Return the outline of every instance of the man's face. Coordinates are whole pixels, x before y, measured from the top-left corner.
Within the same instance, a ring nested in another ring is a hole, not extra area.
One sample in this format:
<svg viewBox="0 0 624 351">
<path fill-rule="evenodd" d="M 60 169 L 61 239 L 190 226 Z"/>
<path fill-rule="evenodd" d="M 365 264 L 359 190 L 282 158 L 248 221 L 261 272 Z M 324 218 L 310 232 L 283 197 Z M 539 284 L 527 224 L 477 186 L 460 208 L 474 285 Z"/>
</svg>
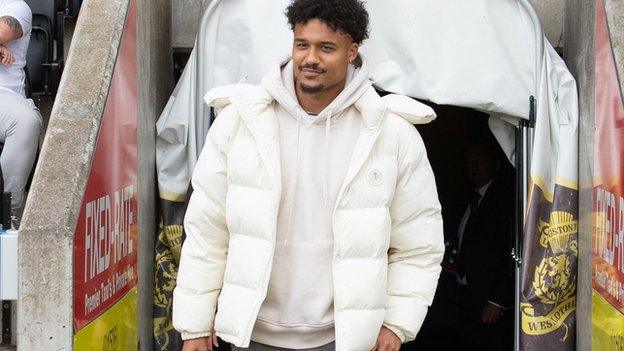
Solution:
<svg viewBox="0 0 624 351">
<path fill-rule="evenodd" d="M 481 187 L 496 176 L 499 166 L 498 161 L 490 157 L 485 147 L 470 147 L 466 156 L 467 174 L 470 181 L 477 187 Z"/>
<path fill-rule="evenodd" d="M 292 52 L 294 67 L 295 80 L 301 91 L 307 94 L 315 94 L 335 88 L 345 83 L 348 64 L 357 57 L 358 48 L 357 44 L 353 43 L 350 36 L 340 31 L 336 31 L 323 22 L 317 19 L 311 19 L 304 24 L 300 23 L 295 25 L 294 32 L 294 40 Z"/>
</svg>

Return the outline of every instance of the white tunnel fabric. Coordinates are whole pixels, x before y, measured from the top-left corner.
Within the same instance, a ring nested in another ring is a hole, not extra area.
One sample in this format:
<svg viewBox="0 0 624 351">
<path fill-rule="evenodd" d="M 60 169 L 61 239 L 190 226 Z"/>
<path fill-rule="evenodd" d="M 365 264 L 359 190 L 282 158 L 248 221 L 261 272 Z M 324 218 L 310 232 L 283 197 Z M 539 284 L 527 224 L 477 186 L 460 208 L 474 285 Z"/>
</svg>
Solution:
<svg viewBox="0 0 624 351">
<path fill-rule="evenodd" d="M 531 178 L 542 190 L 546 195 L 555 193 L 555 184 L 565 185 L 573 189 L 578 189 L 578 125 L 579 121 L 578 100 L 576 81 L 568 70 L 564 62 L 557 54 L 550 45 L 545 45 L 542 61 L 542 69 L 538 99 L 537 112 L 531 167 Z"/>
<path fill-rule="evenodd" d="M 493 114 L 488 119 L 488 125 L 492 133 L 498 142 L 510 163 L 515 166 L 515 134 L 519 119 L 514 117 L 497 114 Z"/>
<path fill-rule="evenodd" d="M 534 78 L 534 50 L 532 25 L 523 9 L 514 0 L 445 0 L 411 0 L 407 1 L 368 1 L 366 5 L 370 14 L 370 39 L 366 40 L 361 50 L 368 57 L 373 84 L 381 89 L 442 104 L 450 104 L 528 118 L 528 98 L 532 93 Z M 206 78 L 209 86 L 217 86 L 239 82 L 242 78 L 248 83 L 258 83 L 271 65 L 290 53 L 292 42 L 292 35 L 283 13 L 290 0 L 276 0 L 269 3 L 250 0 L 234 1 L 216 1 L 216 10 L 205 25 L 209 28 L 219 28 L 206 45 L 204 55 L 213 68 L 208 70 Z"/>
<path fill-rule="evenodd" d="M 531 157 L 531 176 L 534 182 L 538 182 L 543 191 L 553 194 L 556 181 L 562 184 L 576 184 L 578 180 L 578 123 L 579 117 L 577 88 L 575 79 L 569 71 L 565 63 L 549 43 L 545 41 L 541 60 L 541 71 L 537 99 L 536 122 L 534 130 L 534 141 Z M 506 115 L 492 114 L 489 120 L 489 126 L 511 163 L 515 165 L 515 128 L 518 124 L 518 118 Z"/>
<path fill-rule="evenodd" d="M 159 118 L 156 125 L 156 162 L 157 166 L 159 195 L 161 199 L 172 201 L 186 201 L 191 178 L 198 156 L 201 151 L 196 149 L 195 119 L 195 97 L 193 88 L 195 81 L 195 59 L 196 51 L 193 50 L 181 78 Z"/>
<path fill-rule="evenodd" d="M 389 91 L 442 104 L 471 107 L 485 112 L 527 118 L 529 110 L 528 96 L 533 95 L 535 55 L 533 35 L 535 31 L 529 18 L 517 1 L 509 0 L 445 0 L 414 0 L 389 2 L 371 1 L 367 3 L 371 17 L 371 38 L 365 42 L 362 51 L 369 58 L 371 77 L 376 87 Z M 289 0 L 275 0 L 269 4 L 253 0 L 225 1 L 215 0 L 215 9 L 204 25 L 208 30 L 208 37 L 201 60 L 206 66 L 204 79 L 207 83 L 207 88 L 240 82 L 258 83 L 270 66 L 281 60 L 290 53 L 292 34 L 282 13 Z M 196 55 L 195 49 L 176 90 L 159 120 L 157 134 L 157 163 L 161 198 L 184 200 L 198 154 L 195 130 L 196 121 L 194 88 L 197 84 L 195 71 Z M 564 85 L 558 89 L 570 89 Z"/>
</svg>

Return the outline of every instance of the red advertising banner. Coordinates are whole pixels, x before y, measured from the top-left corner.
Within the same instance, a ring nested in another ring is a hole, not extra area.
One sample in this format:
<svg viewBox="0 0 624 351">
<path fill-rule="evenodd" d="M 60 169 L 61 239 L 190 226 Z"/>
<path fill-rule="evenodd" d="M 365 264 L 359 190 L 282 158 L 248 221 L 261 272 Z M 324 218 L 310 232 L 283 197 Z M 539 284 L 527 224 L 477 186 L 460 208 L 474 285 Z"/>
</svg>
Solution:
<svg viewBox="0 0 624 351">
<path fill-rule="evenodd" d="M 75 231 L 74 248 L 74 330 L 77 332 L 108 310 L 137 285 L 137 153 L 137 109 L 136 2 L 131 1 L 101 124 L 92 165 Z"/>
<path fill-rule="evenodd" d="M 593 198 L 592 249 L 592 271 L 593 289 L 621 313 L 624 314 L 624 149 L 624 105 L 610 39 L 605 9 L 603 1 L 597 1 L 596 12 L 596 59 L 595 122 L 596 131 L 595 140 L 595 171 Z"/>
</svg>

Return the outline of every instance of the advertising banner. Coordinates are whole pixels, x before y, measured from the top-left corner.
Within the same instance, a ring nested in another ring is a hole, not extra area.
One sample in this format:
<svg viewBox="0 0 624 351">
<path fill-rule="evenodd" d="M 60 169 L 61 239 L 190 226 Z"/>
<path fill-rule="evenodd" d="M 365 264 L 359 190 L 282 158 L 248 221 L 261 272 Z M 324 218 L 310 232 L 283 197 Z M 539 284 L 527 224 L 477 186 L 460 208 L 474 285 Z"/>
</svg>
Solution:
<svg viewBox="0 0 624 351">
<path fill-rule="evenodd" d="M 520 307 L 523 350 L 545 350 L 547 344 L 557 350 L 575 350 L 575 336 L 576 287 L 578 247 L 577 235 L 578 231 L 578 193 L 576 189 L 563 185 L 557 184 L 553 193 L 544 192 L 540 185 L 534 185 L 530 205 L 525 234 L 526 262 L 523 267 L 522 290 L 523 295 Z"/>
<path fill-rule="evenodd" d="M 75 350 L 124 350 L 135 349 L 137 344 L 137 296 L 136 292 L 137 278 L 137 151 L 137 109 L 136 1 L 132 0 L 129 6 L 112 80 L 102 118 L 95 151 L 75 232 L 74 247 L 74 292 L 73 296 L 74 316 Z"/>
<path fill-rule="evenodd" d="M 124 350 L 135 350 L 138 344 L 137 335 L 138 328 L 137 327 L 136 318 L 129 318 L 137 315 L 137 290 L 135 287 L 119 301 L 95 320 L 76 333 L 74 340 L 74 350 L 78 351 L 87 350 L 99 350 L 103 351 Z"/>
<path fill-rule="evenodd" d="M 161 197 L 160 200 L 162 215 L 155 248 L 155 267 L 153 316 L 154 350 L 173 351 L 180 350 L 182 346 L 181 335 L 173 328 L 172 319 L 173 291 L 175 287 L 180 259 L 182 242 L 184 237 L 183 219 L 186 208 L 186 203 L 166 200 Z"/>
<path fill-rule="evenodd" d="M 593 289 L 592 312 L 592 340 L 593 348 L 603 350 L 624 350 L 624 106 L 615 62 L 613 54 L 604 2 L 601 0 L 596 3 L 596 49 L 595 134 L 592 231 L 592 285 Z"/>
<path fill-rule="evenodd" d="M 528 206 L 525 220 L 522 257 L 520 309 L 520 349 L 528 351 L 559 350 L 575 350 L 576 338 L 576 307 L 578 240 L 578 99 L 576 83 L 561 57 L 546 42 L 541 63 L 539 89 L 536 98 L 537 102 L 530 175 L 530 188 L 528 192 Z"/>
</svg>

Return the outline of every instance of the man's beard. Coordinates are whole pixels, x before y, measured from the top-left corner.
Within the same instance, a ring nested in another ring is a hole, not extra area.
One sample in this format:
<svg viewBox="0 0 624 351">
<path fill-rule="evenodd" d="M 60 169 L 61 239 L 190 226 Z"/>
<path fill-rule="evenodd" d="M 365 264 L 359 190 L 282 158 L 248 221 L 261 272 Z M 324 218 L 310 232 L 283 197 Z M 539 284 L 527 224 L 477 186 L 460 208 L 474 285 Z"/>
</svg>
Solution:
<svg viewBox="0 0 624 351">
<path fill-rule="evenodd" d="M 316 94 L 322 91 L 326 87 L 322 84 L 318 84 L 320 85 L 314 86 L 306 85 L 302 83 L 299 83 L 300 88 L 303 93 L 310 95 Z M 308 69 L 313 70 L 321 74 L 328 72 L 317 64 L 305 64 L 299 66 L 300 73 L 304 69 Z"/>
<path fill-rule="evenodd" d="M 325 87 L 325 86 L 321 84 L 316 86 L 311 86 L 300 83 L 299 86 L 300 86 L 300 90 L 304 93 L 310 95 L 316 94 L 322 91 Z"/>
</svg>

